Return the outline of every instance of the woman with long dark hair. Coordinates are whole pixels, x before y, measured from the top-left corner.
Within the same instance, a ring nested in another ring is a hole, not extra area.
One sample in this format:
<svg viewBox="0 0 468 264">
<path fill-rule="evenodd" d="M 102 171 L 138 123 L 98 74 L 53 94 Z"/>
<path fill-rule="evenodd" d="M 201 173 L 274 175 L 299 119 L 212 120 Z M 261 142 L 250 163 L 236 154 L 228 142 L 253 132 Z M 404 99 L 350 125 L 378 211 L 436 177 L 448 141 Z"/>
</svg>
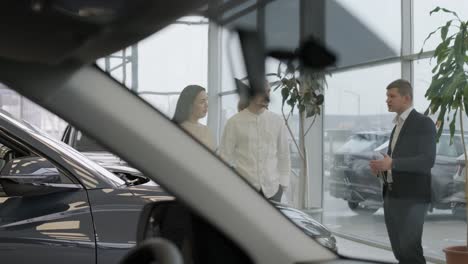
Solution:
<svg viewBox="0 0 468 264">
<path fill-rule="evenodd" d="M 206 89 L 198 85 L 190 85 L 185 87 L 181 93 L 178 100 L 174 116 L 172 120 L 178 124 L 212 150 L 216 150 L 214 138 L 208 127 L 198 122 L 207 115 L 208 107 L 208 99 Z"/>
</svg>

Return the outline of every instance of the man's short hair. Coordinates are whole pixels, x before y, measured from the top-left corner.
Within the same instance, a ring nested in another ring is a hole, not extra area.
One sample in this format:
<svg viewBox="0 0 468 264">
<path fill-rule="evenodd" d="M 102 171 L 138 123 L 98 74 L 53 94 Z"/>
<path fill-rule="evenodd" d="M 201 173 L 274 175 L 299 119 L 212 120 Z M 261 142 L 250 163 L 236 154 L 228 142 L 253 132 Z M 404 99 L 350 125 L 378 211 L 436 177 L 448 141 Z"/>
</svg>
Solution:
<svg viewBox="0 0 468 264">
<path fill-rule="evenodd" d="M 403 96 L 410 96 L 410 99 L 413 100 L 413 89 L 410 82 L 406 80 L 402 79 L 399 79 L 392 82 L 388 85 L 386 89 L 388 90 L 393 88 L 397 88 L 400 95 Z"/>
</svg>

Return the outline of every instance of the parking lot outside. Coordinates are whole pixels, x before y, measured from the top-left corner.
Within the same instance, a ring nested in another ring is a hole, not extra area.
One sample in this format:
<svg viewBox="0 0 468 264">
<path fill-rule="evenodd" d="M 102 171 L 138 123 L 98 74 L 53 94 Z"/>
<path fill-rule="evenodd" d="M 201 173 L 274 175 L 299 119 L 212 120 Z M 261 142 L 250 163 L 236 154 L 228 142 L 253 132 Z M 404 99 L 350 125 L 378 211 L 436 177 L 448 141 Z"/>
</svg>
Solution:
<svg viewBox="0 0 468 264">
<path fill-rule="evenodd" d="M 376 201 L 372 198 L 380 199 L 381 194 L 380 185 L 375 185 L 376 193 L 366 203 L 376 209 L 368 210 L 362 207 L 360 211 L 351 209 L 348 200 L 343 198 L 343 193 L 331 193 L 336 187 L 338 178 L 343 177 L 336 168 L 342 166 L 340 162 L 335 160 L 336 156 L 340 158 L 354 152 L 346 148 L 353 139 L 352 135 L 361 135 L 362 132 L 339 131 L 333 130 L 327 133 L 329 140 L 338 133 L 342 136 L 335 136 L 335 140 L 324 142 L 326 154 L 324 161 L 324 207 L 321 214 L 312 214 L 321 221 L 337 235 L 348 239 L 338 238 L 337 245 L 339 249 L 341 241 L 343 251 L 355 256 L 361 255 L 371 259 L 376 254 L 382 253 L 374 248 L 381 248 L 389 251 L 391 248 L 384 220 L 384 213 L 381 207 L 382 200 Z M 466 244 L 466 234 L 460 230 L 466 230 L 466 222 L 458 216 L 454 215 L 449 203 L 448 208 L 440 209 L 435 208 L 427 214 L 424 225 L 423 244 L 425 255 L 436 263 L 442 263 L 445 259 L 443 249 L 454 244 Z M 346 175 L 353 173 L 356 177 L 360 178 L 361 184 L 354 184 L 349 181 L 341 192 L 352 189 L 356 191 L 363 191 L 370 186 L 362 183 L 363 179 L 370 184 L 373 176 L 362 170 L 353 171 L 357 166 L 350 166 L 350 171 Z M 457 169 L 457 163 L 453 162 L 443 171 L 433 168 L 433 179 L 435 174 L 446 174 L 447 170 L 451 171 L 450 180 Z M 455 152 L 456 145 L 441 141 L 440 145 L 446 145 L 438 148 L 439 152 Z M 365 254 L 365 251 L 353 251 L 353 243 L 358 243 L 365 244 L 374 249 Z M 372 146 L 367 140 L 373 141 L 377 139 L 368 137 L 359 143 L 352 146 L 357 147 L 361 145 Z M 372 154 L 377 149 L 374 144 L 373 148 L 367 151 Z M 438 155 L 438 160 L 444 160 L 448 158 Z M 363 161 L 362 167 L 366 165 L 368 161 Z M 390 253 L 389 260 L 394 259 Z M 365 151 L 358 154 L 364 155 Z M 352 244 L 349 239 L 354 240 Z"/>
</svg>

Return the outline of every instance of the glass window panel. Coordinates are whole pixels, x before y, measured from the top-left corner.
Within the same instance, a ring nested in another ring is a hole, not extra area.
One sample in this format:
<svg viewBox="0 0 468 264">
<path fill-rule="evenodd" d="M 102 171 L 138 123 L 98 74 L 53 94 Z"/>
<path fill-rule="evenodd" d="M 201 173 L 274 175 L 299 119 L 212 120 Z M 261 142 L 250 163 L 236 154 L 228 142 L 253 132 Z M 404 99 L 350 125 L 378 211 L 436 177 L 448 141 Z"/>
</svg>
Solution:
<svg viewBox="0 0 468 264">
<path fill-rule="evenodd" d="M 133 50 L 131 47 L 125 49 L 117 52 L 113 54 L 105 59 L 103 58 L 98 60 L 96 64 L 106 71 L 111 73 L 114 78 L 125 85 L 130 88 L 135 88 L 132 84 L 133 73 L 132 70 L 132 63 L 139 63 L 135 60 L 138 54 L 132 54 Z"/>
<path fill-rule="evenodd" d="M 438 6 L 457 12 L 458 15 L 462 20 L 467 21 L 468 17 L 468 1 L 450 0 L 414 0 L 414 51 L 419 52 L 422 47 L 424 41 L 428 35 L 439 27 L 445 25 L 445 23 L 453 18 L 451 14 L 440 12 L 435 14 L 429 15 L 430 11 L 431 11 Z M 438 34 L 434 34 L 426 43 L 424 50 L 434 50 L 440 41 L 440 33 Z M 454 31 L 449 31 L 449 34 Z"/>
<path fill-rule="evenodd" d="M 348 207 L 348 202 L 343 195 L 347 193 L 345 189 L 339 189 L 342 182 L 342 167 L 353 163 L 352 169 L 367 171 L 368 165 L 368 160 L 361 160 L 351 161 L 348 156 L 342 153 L 349 153 L 348 148 L 352 147 L 359 152 L 366 153 L 373 150 L 386 142 L 393 126 L 392 121 L 394 115 L 387 111 L 386 102 L 386 86 L 392 81 L 401 77 L 401 63 L 393 63 L 372 67 L 355 69 L 344 72 L 335 73 L 327 78 L 328 87 L 325 91 L 324 144 L 324 209 L 323 222 L 334 231 L 347 233 L 355 236 L 388 239 L 383 222 L 374 220 L 371 216 L 363 217 L 353 223 L 356 213 Z M 365 188 L 377 199 L 381 197 L 380 184 L 377 178 L 363 173 L 361 183 L 370 186 Z M 366 228 L 358 228 L 358 222 L 365 223 Z M 352 178 L 352 184 L 358 178 Z M 380 218 L 381 211 L 377 214 Z M 379 224 L 382 230 L 378 229 Z"/>
<path fill-rule="evenodd" d="M 21 96 L 16 92 L 1 84 L 0 85 L 0 108 L 14 116 L 16 118 L 26 121 L 56 139 L 61 139 L 62 135 L 67 123 L 55 115 L 36 104 Z"/>
<path fill-rule="evenodd" d="M 401 77 L 401 63 L 392 63 L 378 66 L 356 69 L 343 72 L 335 73 L 327 78 L 328 87 L 325 91 L 326 95 L 326 99 L 325 109 L 327 117 L 342 115 L 345 116 L 359 116 L 388 115 L 385 102 L 386 98 L 386 86 L 392 81 Z M 351 128 L 358 129 L 357 125 L 361 126 L 364 124 L 352 124 Z M 361 128 L 366 129 L 366 127 Z"/>
<path fill-rule="evenodd" d="M 436 64 L 435 59 L 431 64 L 431 59 L 423 59 L 419 60 L 413 61 L 413 79 L 414 85 L 413 83 L 414 89 L 414 104 L 417 109 L 423 112 L 426 110 L 429 105 L 429 101 L 425 98 L 425 94 L 430 85 L 432 77 L 432 69 Z"/>
<path fill-rule="evenodd" d="M 138 44 L 138 54 L 139 92 L 144 91 L 171 92 L 180 92 L 186 85 L 193 84 L 197 84 L 206 87 L 207 83 L 208 25 L 191 25 L 178 24 L 170 26 Z M 176 75 L 173 74 L 176 70 Z"/>
<path fill-rule="evenodd" d="M 146 39 L 138 43 L 138 55 L 135 59 L 138 77 L 138 89 L 133 89 L 155 107 L 170 118 L 173 116 L 179 93 L 188 85 L 194 84 L 199 85 L 207 89 L 207 85 L 208 71 L 207 67 L 208 59 L 208 19 L 195 16 L 181 17 L 178 21 Z M 112 76 L 129 88 L 132 88 L 131 81 L 131 66 L 126 64 L 127 79 L 123 78 L 124 71 L 116 66 L 123 64 L 123 55 L 131 56 L 132 48 L 125 49 L 125 54 L 121 51 L 115 53 L 108 58 L 110 64 L 107 69 L 115 69 L 110 72 Z M 106 63 L 106 59 L 102 58 L 96 62 L 102 69 L 106 70 Z M 206 117 L 199 121 L 206 124 Z"/>
<path fill-rule="evenodd" d="M 299 24 L 300 0 L 282 0 L 280 1 L 275 1 L 268 4 L 265 8 L 265 40 L 267 48 L 279 48 L 293 50 L 298 46 L 300 36 L 299 32 L 300 28 Z"/>
<path fill-rule="evenodd" d="M 223 30 L 222 33 L 222 77 L 222 84 L 221 91 L 235 91 L 236 89 L 234 78 L 241 79 L 245 78 L 247 75 L 246 70 L 244 64 L 244 60 L 240 43 L 239 39 L 237 34 L 231 31 Z"/>
<path fill-rule="evenodd" d="M 238 112 L 238 108 L 239 96 L 236 94 L 230 94 L 221 97 L 221 101 L 222 109 L 220 115 L 220 126 L 221 130 L 219 135 L 218 136 L 220 140 L 227 121 L 228 120 Z"/>
<path fill-rule="evenodd" d="M 332 230 L 358 236 L 375 239 L 383 243 L 389 243 L 385 227 L 382 221 L 383 214 L 381 209 L 376 211 L 374 216 L 368 213 L 362 215 L 354 210 L 352 205 L 334 195 L 332 186 L 336 178 L 335 168 L 351 162 L 340 153 L 351 149 L 360 152 L 372 151 L 376 149 L 384 150 L 388 140 L 394 114 L 388 113 L 385 102 L 386 84 L 401 77 L 401 64 L 397 62 L 376 66 L 372 66 L 337 72 L 327 78 L 324 132 L 324 153 L 320 152 L 319 157 L 323 156 L 324 166 L 325 211 L 323 218 Z M 392 56 L 400 52 L 401 32 L 400 0 L 390 3 L 373 3 L 375 1 L 341 0 L 326 2 L 328 14 L 335 15 L 327 17 L 327 39 L 332 48 L 341 48 L 342 64 L 349 65 Z M 140 69 L 140 75 L 147 74 L 151 79 L 140 76 L 140 95 L 170 118 L 173 114 L 180 90 L 190 82 L 204 82 L 198 77 L 207 73 L 199 74 L 190 71 L 195 69 L 193 61 L 202 62 L 208 54 L 193 54 L 202 50 L 184 45 L 192 36 L 184 30 L 178 30 L 188 25 L 173 25 L 161 33 L 155 35 L 155 44 L 148 47 L 145 55 L 145 47 L 141 48 L 140 56 L 142 65 L 149 69 L 147 73 Z M 220 90 L 224 92 L 219 96 L 221 112 L 216 114 L 220 124 L 216 127 L 215 137 L 220 138 L 227 120 L 238 112 L 238 95 L 227 92 L 235 90 L 234 77 L 243 79 L 247 75 L 242 67 L 243 59 L 235 36 L 223 30 L 222 43 L 222 73 Z M 288 48 L 297 46 L 299 19 L 293 15 L 298 13 L 298 1 L 283 1 L 266 4 L 266 38 L 271 47 Z M 294 115 L 288 120 L 293 133 L 288 142 L 291 153 L 291 178 L 287 193 L 287 202 L 292 205 L 298 204 L 300 163 L 299 155 L 291 140 L 297 138 L 298 116 Z M 422 112 L 428 103 L 424 101 L 424 86 L 415 84 L 415 107 Z M 281 115 L 281 97 L 280 90 L 272 91 L 269 110 Z M 378 180 L 374 177 L 370 177 L 371 183 L 363 183 L 358 187 L 370 189 L 376 197 L 381 197 Z M 253 12 L 232 22 L 230 26 L 247 22 L 255 27 L 257 23 L 257 13 Z M 266 59 L 266 73 L 277 72 L 278 61 Z M 454 158 L 456 153 L 445 145 L 438 148 L 439 153 Z M 364 170 L 368 167 L 368 160 L 354 162 L 357 169 Z M 174 37 L 166 41 L 162 34 L 172 35 L 172 29 L 184 37 Z M 416 66 L 415 75 L 426 74 L 426 69 Z M 315 155 L 321 150 L 314 145 L 308 150 Z M 319 172 L 310 174 L 312 180 L 322 176 Z M 207 30 L 196 36 L 206 40 Z M 154 61 L 157 66 L 145 64 L 144 60 Z M 355 17 L 348 16 L 345 20 L 339 15 L 350 13 Z M 441 249 L 431 244 L 430 251 Z M 158 52 L 154 57 L 150 52 Z M 179 45 L 181 39 L 186 42 Z M 349 50 L 350 46 L 357 50 Z M 387 12 L 379 12 L 383 9 Z"/>
<path fill-rule="evenodd" d="M 338 53 L 339 57 L 339 66 L 344 66 L 351 65 L 398 55 L 400 53 L 401 41 L 401 1 L 344 0 L 332 0 L 326 2 L 326 42 L 332 50 Z"/>
</svg>

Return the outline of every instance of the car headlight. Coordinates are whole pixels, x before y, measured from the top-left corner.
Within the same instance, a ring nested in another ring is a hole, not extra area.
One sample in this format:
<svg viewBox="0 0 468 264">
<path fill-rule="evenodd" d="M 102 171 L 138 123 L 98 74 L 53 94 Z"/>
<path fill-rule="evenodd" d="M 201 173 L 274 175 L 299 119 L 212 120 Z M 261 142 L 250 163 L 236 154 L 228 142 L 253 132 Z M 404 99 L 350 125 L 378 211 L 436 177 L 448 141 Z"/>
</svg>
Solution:
<svg viewBox="0 0 468 264">
<path fill-rule="evenodd" d="M 316 225 L 319 223 L 313 223 L 313 224 L 307 221 L 302 221 L 298 219 L 290 219 L 297 225 L 308 235 L 320 244 L 325 247 L 331 250 L 336 252 L 337 250 L 336 244 L 336 240 L 332 234 L 322 225 Z"/>
<path fill-rule="evenodd" d="M 307 214 L 299 210 L 287 207 L 280 207 L 281 211 L 300 228 L 309 236 L 325 247 L 331 250 L 336 251 L 336 240 L 328 229 Z"/>
<path fill-rule="evenodd" d="M 324 227 L 318 226 L 315 223 L 313 224 L 307 221 L 305 221 L 301 219 L 290 219 L 298 226 L 310 236 L 314 238 L 331 236 L 330 235 L 330 234 Z"/>
<path fill-rule="evenodd" d="M 323 246 L 335 252 L 337 252 L 336 241 L 336 240 L 333 236 L 328 238 L 321 237 L 323 238 L 317 238 L 316 241 Z"/>
</svg>

